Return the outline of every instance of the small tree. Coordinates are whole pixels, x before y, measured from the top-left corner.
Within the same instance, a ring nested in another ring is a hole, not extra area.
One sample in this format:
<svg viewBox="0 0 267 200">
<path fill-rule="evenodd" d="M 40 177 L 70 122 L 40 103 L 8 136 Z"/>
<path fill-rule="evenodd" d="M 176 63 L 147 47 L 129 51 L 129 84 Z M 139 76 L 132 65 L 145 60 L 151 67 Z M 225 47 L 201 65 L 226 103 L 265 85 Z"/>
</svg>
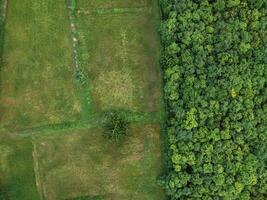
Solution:
<svg viewBox="0 0 267 200">
<path fill-rule="evenodd" d="M 106 137 L 117 140 L 121 138 L 123 136 L 127 134 L 128 126 L 129 123 L 121 113 L 117 111 L 110 111 L 105 114 L 104 125 L 104 133 Z"/>
</svg>

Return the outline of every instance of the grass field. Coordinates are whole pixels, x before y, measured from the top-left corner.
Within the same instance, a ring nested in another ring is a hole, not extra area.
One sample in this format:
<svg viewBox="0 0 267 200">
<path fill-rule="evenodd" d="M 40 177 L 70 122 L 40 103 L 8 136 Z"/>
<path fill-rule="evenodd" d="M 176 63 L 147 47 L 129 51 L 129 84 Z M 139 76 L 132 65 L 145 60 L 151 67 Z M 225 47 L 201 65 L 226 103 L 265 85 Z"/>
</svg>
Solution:
<svg viewBox="0 0 267 200">
<path fill-rule="evenodd" d="M 92 13 L 95 10 L 93 5 L 97 4 L 102 5 L 107 5 L 106 1 L 98 1 L 94 4 L 90 1 L 80 0 L 79 8 L 82 7 L 81 12 L 77 18 L 78 28 L 84 66 L 88 72 L 89 76 L 89 84 L 95 105 L 97 110 L 102 110 L 114 108 L 119 108 L 127 110 L 152 112 L 159 110 L 160 88 L 160 76 L 157 57 L 158 51 L 157 37 L 155 29 L 156 26 L 155 13 L 150 14 L 148 9 L 137 13 L 131 13 L 117 14 L 116 10 L 106 13 L 104 9 L 102 15 L 88 15 L 83 10 L 91 10 Z M 118 6 L 132 6 L 131 1 L 111 1 Z M 141 5 L 147 1 L 135 1 L 136 4 Z M 152 2 L 149 6 L 152 7 Z"/>
<path fill-rule="evenodd" d="M 102 196 L 106 200 L 164 200 L 165 196 L 157 182 L 164 166 L 162 153 L 163 141 L 161 131 L 164 116 L 159 60 L 159 42 L 157 34 L 158 13 L 156 1 L 148 0 L 78 0 L 78 6 L 74 13 L 70 11 L 65 0 L 11 0 L 8 4 L 4 42 L 3 65 L 1 69 L 0 96 L 0 180 L 4 182 L 4 195 L 9 195 L 11 200 L 63 200 L 81 197 L 91 197 Z M 127 137 L 118 143 L 103 137 L 103 117 L 106 110 L 117 110 L 130 122 L 130 129 Z M 77 73 L 81 70 L 85 78 L 85 83 L 77 81 Z M 78 59 L 77 66 L 74 59 Z M 11 166 L 11 160 L 15 165 Z"/>
<path fill-rule="evenodd" d="M 100 129 L 80 132 L 76 132 L 64 135 L 57 135 L 46 137 L 40 137 L 36 139 L 36 144 L 38 151 L 38 156 L 43 174 L 42 181 L 44 185 L 46 199 L 52 200 L 61 199 L 65 199 L 84 195 L 92 197 L 97 196 L 103 196 L 111 200 L 124 199 L 163 200 L 163 194 L 156 180 L 161 171 L 161 157 L 159 137 L 160 130 L 159 125 L 152 124 L 146 125 L 132 125 L 129 136 L 126 141 L 118 144 L 108 141 L 103 136 Z"/>
<path fill-rule="evenodd" d="M 75 87 L 73 83 L 72 72 L 71 46 L 69 28 L 66 5 L 64 0 L 55 1 L 51 0 L 47 1 L 37 0 L 13 0 L 9 2 L 6 24 L 3 61 L 4 59 L 4 64 L 1 70 L 0 116 L 0 125 L 10 130 L 18 130 L 55 123 L 61 123 L 65 121 L 73 121 L 79 118 L 80 108 L 80 104 L 78 96 L 75 91 Z"/>
</svg>

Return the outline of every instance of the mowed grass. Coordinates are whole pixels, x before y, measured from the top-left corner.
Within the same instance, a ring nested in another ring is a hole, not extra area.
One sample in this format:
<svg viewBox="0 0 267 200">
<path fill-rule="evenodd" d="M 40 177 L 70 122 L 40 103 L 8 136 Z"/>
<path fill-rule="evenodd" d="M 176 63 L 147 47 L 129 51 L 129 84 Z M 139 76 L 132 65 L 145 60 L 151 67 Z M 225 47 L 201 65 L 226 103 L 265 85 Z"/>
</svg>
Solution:
<svg viewBox="0 0 267 200">
<path fill-rule="evenodd" d="M 159 47 L 156 29 L 156 22 L 157 14 L 148 9 L 137 13 L 131 12 L 127 13 L 116 13 L 116 10 L 107 13 L 87 15 L 84 10 L 93 10 L 98 8 L 102 8 L 102 5 L 123 6 L 131 7 L 131 3 L 141 5 L 146 1 L 108 1 L 92 1 L 81 0 L 78 7 L 77 22 L 78 32 L 83 64 L 89 75 L 89 84 L 95 105 L 97 111 L 117 108 L 120 109 L 135 111 L 154 112 L 159 111 L 161 91 L 161 82 L 158 61 L 158 53 Z M 155 4 L 149 3 L 148 5 L 152 8 Z"/>
<path fill-rule="evenodd" d="M 45 196 L 47 200 L 58 200 L 83 196 L 95 197 L 96 196 L 102 196 L 107 200 L 164 200 L 163 192 L 157 183 L 157 179 L 161 171 L 162 162 L 160 148 L 161 144 L 160 139 L 160 126 L 156 124 L 138 125 L 139 124 L 132 125 L 127 137 L 120 143 L 115 143 L 103 137 L 101 129 L 92 129 L 87 131 L 70 133 L 65 135 L 57 135 L 45 137 L 37 137 L 35 143 L 37 148 L 42 174 L 43 174 L 42 181 L 44 185 Z"/>
<path fill-rule="evenodd" d="M 154 0 L 89 0 L 91 1 L 85 0 L 78 0 L 79 5 L 80 7 L 85 9 L 96 8 L 112 8 L 116 7 L 121 8 L 134 7 L 138 7 L 147 6 L 149 3 L 150 2 Z"/>
<path fill-rule="evenodd" d="M 0 126 L 12 131 L 26 129 L 43 125 L 61 123 L 67 121 L 75 121 L 80 115 L 80 108 L 79 97 L 76 93 L 72 75 L 72 60 L 70 34 L 66 5 L 64 0 L 45 0 L 11 0 L 8 5 L 8 11 L 5 30 L 4 53 L 3 58 L 4 62 L 1 71 L 0 102 Z"/>
<path fill-rule="evenodd" d="M 39 195 L 36 188 L 34 170 L 33 166 L 32 153 L 32 146 L 30 138 L 25 139 L 16 139 L 5 136 L 5 137 L 1 136 L 0 139 L 0 182 L 2 182 L 1 188 L 2 190 L 2 197 L 0 193 L 0 198 L 14 200 L 35 200 L 39 199 Z"/>
</svg>

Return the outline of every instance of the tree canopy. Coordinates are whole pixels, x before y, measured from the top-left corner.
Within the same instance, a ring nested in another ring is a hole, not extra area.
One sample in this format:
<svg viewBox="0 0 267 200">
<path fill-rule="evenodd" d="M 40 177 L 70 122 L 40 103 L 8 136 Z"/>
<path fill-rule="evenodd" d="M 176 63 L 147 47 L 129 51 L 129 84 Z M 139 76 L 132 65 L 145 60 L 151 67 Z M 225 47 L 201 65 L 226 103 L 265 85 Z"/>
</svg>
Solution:
<svg viewBox="0 0 267 200">
<path fill-rule="evenodd" d="M 168 149 L 169 163 L 169 170 L 163 182 L 167 192 L 171 199 L 203 199 L 207 200 L 216 199 L 238 199 L 242 200 L 257 199 L 266 199 L 267 183 L 267 173 L 266 169 L 267 155 L 267 86 L 266 82 L 267 74 L 267 1 L 257 0 L 161 0 L 162 18 L 161 35 L 164 48 L 162 59 L 162 66 L 164 73 L 165 85 L 164 89 L 168 110 L 167 131 L 169 145 Z"/>
</svg>

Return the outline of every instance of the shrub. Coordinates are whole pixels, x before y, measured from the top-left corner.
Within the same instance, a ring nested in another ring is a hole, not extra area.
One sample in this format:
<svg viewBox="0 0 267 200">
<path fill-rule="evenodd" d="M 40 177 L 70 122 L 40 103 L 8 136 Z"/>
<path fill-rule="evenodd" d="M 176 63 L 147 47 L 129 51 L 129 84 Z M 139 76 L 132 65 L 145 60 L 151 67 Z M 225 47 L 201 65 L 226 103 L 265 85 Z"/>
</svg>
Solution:
<svg viewBox="0 0 267 200">
<path fill-rule="evenodd" d="M 126 135 L 127 134 L 128 126 L 129 123 L 128 122 L 122 114 L 118 111 L 110 111 L 105 113 L 104 124 L 104 133 L 106 137 L 117 140 Z"/>
<path fill-rule="evenodd" d="M 75 79 L 79 84 L 83 86 L 87 84 L 88 80 L 88 77 L 86 72 L 82 69 L 75 69 L 75 73 L 74 76 L 75 74 Z"/>
</svg>

